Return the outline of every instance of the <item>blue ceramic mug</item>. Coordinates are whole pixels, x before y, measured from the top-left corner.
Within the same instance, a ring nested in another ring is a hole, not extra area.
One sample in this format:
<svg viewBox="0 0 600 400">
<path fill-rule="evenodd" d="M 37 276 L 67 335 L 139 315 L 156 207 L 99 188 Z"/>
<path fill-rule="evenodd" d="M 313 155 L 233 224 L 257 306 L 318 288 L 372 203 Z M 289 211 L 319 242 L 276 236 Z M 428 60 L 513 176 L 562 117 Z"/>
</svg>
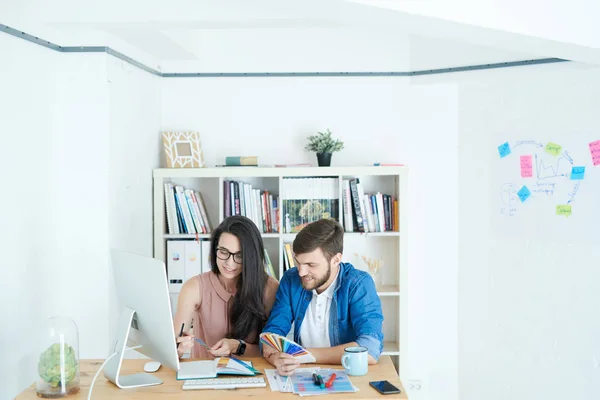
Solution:
<svg viewBox="0 0 600 400">
<path fill-rule="evenodd" d="M 368 374 L 368 351 L 366 347 L 357 346 L 355 347 L 348 347 L 344 349 L 344 354 L 341 359 L 341 362 L 345 370 L 348 375 L 356 376 L 360 376 Z"/>
</svg>

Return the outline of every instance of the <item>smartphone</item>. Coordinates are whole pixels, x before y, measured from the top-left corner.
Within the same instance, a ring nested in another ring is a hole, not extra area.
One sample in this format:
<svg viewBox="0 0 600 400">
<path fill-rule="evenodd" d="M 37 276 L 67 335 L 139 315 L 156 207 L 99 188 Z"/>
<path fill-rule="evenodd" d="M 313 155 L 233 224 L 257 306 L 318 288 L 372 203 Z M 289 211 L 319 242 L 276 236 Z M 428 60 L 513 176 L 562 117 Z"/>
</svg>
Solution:
<svg viewBox="0 0 600 400">
<path fill-rule="evenodd" d="M 392 394 L 401 393 L 400 389 L 395 386 L 385 379 L 384 381 L 379 381 L 369 382 L 370 385 L 374 388 L 380 393 L 383 394 Z"/>
</svg>

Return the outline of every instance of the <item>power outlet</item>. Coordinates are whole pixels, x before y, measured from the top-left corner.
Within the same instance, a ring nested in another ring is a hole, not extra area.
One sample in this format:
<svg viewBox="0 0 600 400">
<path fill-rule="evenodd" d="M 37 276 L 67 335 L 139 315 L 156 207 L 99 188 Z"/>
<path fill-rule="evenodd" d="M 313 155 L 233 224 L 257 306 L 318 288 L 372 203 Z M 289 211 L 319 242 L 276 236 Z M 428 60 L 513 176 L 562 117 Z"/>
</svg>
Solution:
<svg viewBox="0 0 600 400">
<path fill-rule="evenodd" d="M 422 381 L 417 379 L 409 379 L 408 382 L 408 390 L 413 391 L 417 391 L 421 390 L 422 386 Z"/>
</svg>

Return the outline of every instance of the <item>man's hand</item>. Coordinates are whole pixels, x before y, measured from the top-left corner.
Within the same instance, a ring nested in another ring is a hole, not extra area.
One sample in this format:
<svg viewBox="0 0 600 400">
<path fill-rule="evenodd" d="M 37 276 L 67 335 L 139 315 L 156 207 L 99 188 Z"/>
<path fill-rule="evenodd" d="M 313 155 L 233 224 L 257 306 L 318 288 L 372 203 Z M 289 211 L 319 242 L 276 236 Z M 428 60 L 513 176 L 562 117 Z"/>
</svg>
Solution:
<svg viewBox="0 0 600 400">
<path fill-rule="evenodd" d="M 284 353 L 280 352 L 276 352 L 269 357 L 266 357 L 271 364 L 276 367 L 278 373 L 282 376 L 288 376 L 293 374 L 296 368 L 298 368 L 300 364 L 295 357 L 289 354 Z"/>
</svg>

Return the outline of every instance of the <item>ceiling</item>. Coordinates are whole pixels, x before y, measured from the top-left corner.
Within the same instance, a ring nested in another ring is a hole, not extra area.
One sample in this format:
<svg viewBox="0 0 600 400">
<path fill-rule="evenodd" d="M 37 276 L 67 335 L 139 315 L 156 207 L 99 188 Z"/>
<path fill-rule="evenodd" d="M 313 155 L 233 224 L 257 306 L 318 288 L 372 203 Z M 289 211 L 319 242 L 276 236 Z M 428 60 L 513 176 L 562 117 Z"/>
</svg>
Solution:
<svg viewBox="0 0 600 400">
<path fill-rule="evenodd" d="M 26 20 L 29 27 L 32 21 L 62 32 L 60 45 L 83 45 L 87 34 L 94 38 L 96 45 L 111 45 L 111 43 L 97 43 L 99 32 L 121 43 L 136 49 L 172 70 L 184 67 L 188 70 L 248 68 L 264 69 L 302 67 L 300 60 L 320 60 L 306 63 L 305 68 L 335 68 L 383 70 L 411 70 L 482 64 L 584 54 L 549 41 L 416 15 L 340 0 L 237 0 L 219 1 L 215 0 L 127 1 L 107 0 L 83 7 L 76 0 L 58 0 L 50 3 L 42 0 L 4 0 L 0 6 L 0 13 L 16 23 Z M 255 58 L 266 61 L 261 66 Z M 352 63 L 352 58 L 363 61 Z"/>
</svg>

